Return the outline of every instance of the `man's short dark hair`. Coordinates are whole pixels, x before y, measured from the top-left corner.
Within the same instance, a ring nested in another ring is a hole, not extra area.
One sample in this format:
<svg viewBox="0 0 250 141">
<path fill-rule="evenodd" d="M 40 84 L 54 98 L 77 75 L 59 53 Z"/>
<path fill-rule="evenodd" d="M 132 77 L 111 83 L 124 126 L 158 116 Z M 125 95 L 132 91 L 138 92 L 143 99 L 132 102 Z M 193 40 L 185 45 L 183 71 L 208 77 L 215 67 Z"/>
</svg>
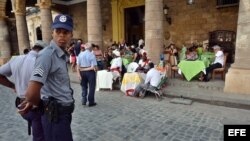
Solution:
<svg viewBox="0 0 250 141">
<path fill-rule="evenodd" d="M 154 63 L 152 62 L 149 63 L 149 68 L 152 69 L 150 68 L 154 68 Z"/>
<path fill-rule="evenodd" d="M 30 50 L 27 48 L 23 50 L 23 52 L 24 54 L 28 54 Z"/>
<path fill-rule="evenodd" d="M 139 49 L 143 49 L 144 47 L 144 45 L 142 43 L 139 47 L 141 48 Z"/>
<path fill-rule="evenodd" d="M 43 49 L 43 47 L 39 45 L 34 45 L 32 49 L 35 50 L 39 50 L 39 51 Z"/>
</svg>

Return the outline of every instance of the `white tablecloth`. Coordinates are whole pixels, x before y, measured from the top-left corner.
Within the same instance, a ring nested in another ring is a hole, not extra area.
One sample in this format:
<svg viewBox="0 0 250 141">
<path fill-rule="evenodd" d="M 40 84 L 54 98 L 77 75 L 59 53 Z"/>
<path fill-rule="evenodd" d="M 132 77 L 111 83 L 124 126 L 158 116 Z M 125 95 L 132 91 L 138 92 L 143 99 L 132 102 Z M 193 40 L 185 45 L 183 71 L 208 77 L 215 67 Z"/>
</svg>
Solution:
<svg viewBox="0 0 250 141">
<path fill-rule="evenodd" d="M 107 70 L 102 70 L 97 72 L 96 85 L 96 91 L 98 91 L 102 88 L 108 89 L 112 90 L 113 76 L 112 72 L 108 72 Z"/>
</svg>

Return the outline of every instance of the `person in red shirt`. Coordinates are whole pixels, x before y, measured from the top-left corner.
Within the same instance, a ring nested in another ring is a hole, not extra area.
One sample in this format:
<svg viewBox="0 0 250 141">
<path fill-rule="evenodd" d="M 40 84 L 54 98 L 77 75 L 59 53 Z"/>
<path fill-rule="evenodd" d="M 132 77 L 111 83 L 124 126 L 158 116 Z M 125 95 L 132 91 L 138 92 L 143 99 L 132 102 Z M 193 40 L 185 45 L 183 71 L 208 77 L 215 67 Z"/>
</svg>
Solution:
<svg viewBox="0 0 250 141">
<path fill-rule="evenodd" d="M 73 41 L 70 45 L 69 49 L 67 51 L 69 52 L 71 61 L 70 64 L 71 62 L 71 68 L 73 72 L 76 72 L 76 55 L 74 49 L 75 44 Z"/>
</svg>

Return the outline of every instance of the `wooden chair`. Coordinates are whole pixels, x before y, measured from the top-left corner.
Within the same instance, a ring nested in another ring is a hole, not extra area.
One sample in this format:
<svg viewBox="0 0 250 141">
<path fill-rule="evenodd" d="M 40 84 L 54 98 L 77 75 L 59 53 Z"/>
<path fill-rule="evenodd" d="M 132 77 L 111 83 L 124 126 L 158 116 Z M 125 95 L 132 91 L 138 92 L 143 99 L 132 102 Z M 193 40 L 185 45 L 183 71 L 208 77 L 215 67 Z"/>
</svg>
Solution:
<svg viewBox="0 0 250 141">
<path fill-rule="evenodd" d="M 178 73 L 178 69 L 176 59 L 175 60 L 174 56 L 170 56 L 169 60 L 170 64 L 170 66 L 171 78 L 175 78 L 175 73 Z"/>
<path fill-rule="evenodd" d="M 224 54 L 224 66 L 221 68 L 214 69 L 212 73 L 212 77 L 213 81 L 216 75 L 217 74 L 221 74 L 221 77 L 223 81 L 225 79 L 226 65 L 227 58 L 228 54 L 226 54 L 228 53 Z"/>
</svg>

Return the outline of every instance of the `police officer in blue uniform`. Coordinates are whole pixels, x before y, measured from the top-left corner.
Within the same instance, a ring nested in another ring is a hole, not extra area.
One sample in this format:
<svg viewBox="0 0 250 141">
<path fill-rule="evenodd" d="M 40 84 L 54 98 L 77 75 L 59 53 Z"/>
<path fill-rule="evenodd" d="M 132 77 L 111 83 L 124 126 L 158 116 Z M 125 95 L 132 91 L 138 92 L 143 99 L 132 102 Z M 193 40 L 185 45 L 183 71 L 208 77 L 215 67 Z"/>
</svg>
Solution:
<svg viewBox="0 0 250 141">
<path fill-rule="evenodd" d="M 35 68 L 30 79 L 28 88 L 26 92 L 26 102 L 22 103 L 23 107 L 19 112 L 24 113 L 29 110 L 31 106 L 40 106 L 44 110 L 42 116 L 42 124 L 44 131 L 45 141 L 73 141 L 72 135 L 71 128 L 72 113 L 74 109 L 73 91 L 70 86 L 70 81 L 67 68 L 67 57 L 65 53 L 65 50 L 71 39 L 73 35 L 72 33 L 73 27 L 73 22 L 71 16 L 61 14 L 56 16 L 52 25 L 52 36 L 53 38 L 49 46 L 39 53 L 36 61 Z"/>
</svg>

